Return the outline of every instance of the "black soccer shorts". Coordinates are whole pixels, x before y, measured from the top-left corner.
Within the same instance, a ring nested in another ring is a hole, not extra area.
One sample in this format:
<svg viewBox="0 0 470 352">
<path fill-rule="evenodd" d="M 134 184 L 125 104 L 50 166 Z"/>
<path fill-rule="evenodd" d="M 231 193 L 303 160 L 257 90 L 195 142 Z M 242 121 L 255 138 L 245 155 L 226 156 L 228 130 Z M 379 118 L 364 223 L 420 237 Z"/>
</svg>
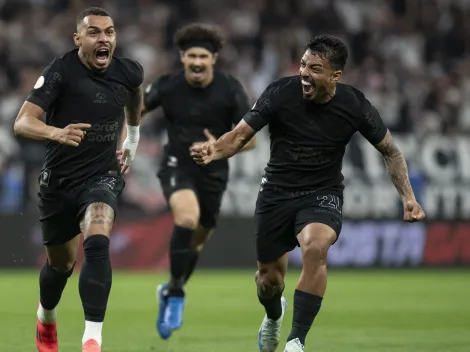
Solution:
<svg viewBox="0 0 470 352">
<path fill-rule="evenodd" d="M 187 189 L 192 190 L 196 195 L 200 209 L 200 215 L 199 224 L 206 229 L 212 229 L 216 227 L 224 192 L 226 188 L 226 181 L 214 181 L 207 178 L 202 171 L 194 167 L 172 167 L 164 165 L 157 174 L 160 181 L 161 187 L 168 204 L 172 194 L 177 191 Z"/>
<path fill-rule="evenodd" d="M 343 202 L 342 198 L 332 192 L 323 191 L 313 192 L 295 192 L 277 188 L 266 187 L 259 192 L 255 211 L 255 237 L 257 260 L 263 263 L 273 262 L 299 245 L 297 236 L 306 225 L 313 223 L 320 223 L 330 226 L 339 237 L 342 226 L 342 208 Z"/>
<path fill-rule="evenodd" d="M 39 209 L 44 245 L 55 245 L 64 244 L 81 233 L 79 223 L 87 208 L 90 204 L 100 202 L 108 204 L 114 211 L 115 217 L 118 209 L 118 198 L 125 186 L 125 180 L 120 176 L 115 176 L 105 175 L 93 177 L 86 181 L 66 188 L 51 184 L 47 186 L 41 186 L 38 194 L 39 198 Z"/>
</svg>

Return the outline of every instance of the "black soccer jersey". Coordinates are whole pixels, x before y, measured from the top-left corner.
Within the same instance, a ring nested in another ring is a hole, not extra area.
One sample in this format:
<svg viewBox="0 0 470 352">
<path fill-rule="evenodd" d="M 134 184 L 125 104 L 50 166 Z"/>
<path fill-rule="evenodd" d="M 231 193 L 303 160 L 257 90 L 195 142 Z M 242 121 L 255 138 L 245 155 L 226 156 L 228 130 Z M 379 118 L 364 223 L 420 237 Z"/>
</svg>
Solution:
<svg viewBox="0 0 470 352">
<path fill-rule="evenodd" d="M 264 185 L 305 190 L 328 189 L 342 195 L 343 187 L 342 162 L 346 146 L 355 132 L 359 132 L 373 144 L 377 144 L 385 137 L 387 130 L 377 110 L 365 97 L 363 93 L 349 85 L 338 83 L 335 96 L 326 104 L 316 104 L 308 101 L 303 98 L 300 76 L 293 76 L 279 79 L 267 87 L 249 113 L 243 119 L 257 132 L 269 123 L 269 128 L 271 144 L 270 159 L 265 170 Z"/>
<path fill-rule="evenodd" d="M 191 86 L 186 80 L 184 70 L 175 73 L 164 75 L 146 88 L 144 98 L 145 109 L 149 111 L 161 106 L 167 121 L 168 143 L 165 149 L 166 156 L 170 156 L 173 163 L 178 163 L 178 167 L 189 168 L 200 168 L 191 158 L 189 148 L 195 142 L 203 142 L 207 140 L 203 132 L 206 128 L 217 138 L 232 129 L 234 124 L 238 123 L 249 109 L 248 99 L 242 85 L 234 77 L 215 71 L 213 81 L 207 87 L 199 88 Z M 225 160 L 220 160 L 200 169 L 200 171 L 209 174 L 227 174 L 229 163 Z"/>
<path fill-rule="evenodd" d="M 132 92 L 136 91 L 143 81 L 143 70 L 140 64 L 130 59 L 113 57 L 110 65 L 105 72 L 96 72 L 89 69 L 80 62 L 77 48 L 52 61 L 44 71 L 26 100 L 40 107 L 46 111 L 46 124 L 62 129 L 72 123 L 88 123 L 92 126 L 78 147 L 67 146 L 51 141 L 47 143 L 45 159 L 43 165 L 43 171 L 47 169 L 49 177 L 61 186 L 87 179 L 95 175 L 111 173 L 119 174 L 119 163 L 116 156 L 117 142 L 119 138 L 124 115 L 124 107 Z"/>
</svg>

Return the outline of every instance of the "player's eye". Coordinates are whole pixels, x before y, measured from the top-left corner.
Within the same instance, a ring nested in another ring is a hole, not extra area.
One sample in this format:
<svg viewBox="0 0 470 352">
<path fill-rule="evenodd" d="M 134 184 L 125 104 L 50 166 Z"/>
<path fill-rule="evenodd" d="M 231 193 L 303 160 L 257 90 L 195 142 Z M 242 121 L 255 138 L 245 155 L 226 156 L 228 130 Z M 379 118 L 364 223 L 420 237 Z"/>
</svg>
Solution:
<svg viewBox="0 0 470 352">
<path fill-rule="evenodd" d="M 305 67 L 305 63 L 303 62 L 300 63 L 301 67 Z"/>
</svg>

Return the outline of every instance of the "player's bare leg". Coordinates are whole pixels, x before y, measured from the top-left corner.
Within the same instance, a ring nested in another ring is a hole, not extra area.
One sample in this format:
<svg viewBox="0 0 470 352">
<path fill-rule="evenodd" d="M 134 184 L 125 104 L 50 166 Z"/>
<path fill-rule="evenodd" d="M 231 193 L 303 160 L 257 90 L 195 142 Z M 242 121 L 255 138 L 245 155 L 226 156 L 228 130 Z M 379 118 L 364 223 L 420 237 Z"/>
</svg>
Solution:
<svg viewBox="0 0 470 352">
<path fill-rule="evenodd" d="M 279 345 L 282 322 L 287 303 L 285 299 L 282 295 L 284 288 L 284 279 L 288 263 L 288 257 L 287 253 L 274 262 L 266 263 L 258 262 L 258 270 L 255 276 L 257 286 L 258 298 L 260 302 L 265 308 L 266 314 L 261 325 L 258 335 L 258 343 L 260 351 L 265 352 L 274 352 Z"/>
<path fill-rule="evenodd" d="M 192 244 L 191 246 L 192 250 L 191 256 L 189 264 L 188 269 L 185 275 L 185 285 L 187 282 L 194 272 L 196 266 L 201 252 L 204 246 L 211 237 L 215 229 L 208 229 L 199 224 L 195 232 L 194 232 Z"/>
<path fill-rule="evenodd" d="M 170 279 L 168 283 L 159 285 L 157 292 L 159 303 L 159 313 L 157 319 L 157 329 L 162 339 L 170 338 L 172 330 L 178 329 L 182 326 L 185 297 L 184 285 L 188 274 L 190 270 L 191 261 L 193 257 L 192 245 L 195 231 L 198 225 L 200 213 L 199 205 L 195 192 L 189 189 L 183 189 L 175 192 L 170 197 L 169 202 L 175 225 L 170 244 Z"/>
<path fill-rule="evenodd" d="M 36 344 L 39 352 L 58 352 L 58 347 L 56 317 L 57 319 L 56 309 L 68 279 L 72 275 L 79 245 L 79 235 L 64 244 L 45 246 L 47 261 L 44 265 L 40 273 L 40 301 L 37 313 L 38 321 L 37 321 Z"/>
<path fill-rule="evenodd" d="M 298 352 L 303 351 L 306 336 L 316 316 L 320 309 L 323 297 L 325 293 L 327 282 L 327 251 L 337 238 L 336 232 L 330 227 L 326 225 L 317 223 L 313 223 L 306 226 L 297 236 L 302 252 L 303 268 L 294 295 L 294 311 L 292 327 L 285 350 L 285 352 Z"/>
<path fill-rule="evenodd" d="M 107 306 L 108 299 L 112 283 L 112 272 L 109 254 L 109 238 L 114 221 L 114 211 L 108 204 L 101 203 L 93 203 L 89 205 L 81 221 L 80 225 L 84 238 L 84 262 L 81 271 L 79 281 L 79 291 L 84 311 L 85 319 L 85 329 L 82 341 L 83 346 L 82 348 L 83 352 L 97 352 L 101 351 L 102 338 L 102 328 Z"/>
</svg>

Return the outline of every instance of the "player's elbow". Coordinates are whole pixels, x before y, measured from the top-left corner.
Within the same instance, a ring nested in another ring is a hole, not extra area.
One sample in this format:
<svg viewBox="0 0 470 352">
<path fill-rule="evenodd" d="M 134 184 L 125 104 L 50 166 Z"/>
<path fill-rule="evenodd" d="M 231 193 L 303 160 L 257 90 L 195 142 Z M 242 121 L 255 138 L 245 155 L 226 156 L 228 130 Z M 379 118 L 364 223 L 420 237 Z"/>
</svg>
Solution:
<svg viewBox="0 0 470 352">
<path fill-rule="evenodd" d="M 24 129 L 23 126 L 23 118 L 22 120 L 19 116 L 15 121 L 13 127 L 13 132 L 16 137 L 21 136 L 23 136 Z"/>
</svg>

